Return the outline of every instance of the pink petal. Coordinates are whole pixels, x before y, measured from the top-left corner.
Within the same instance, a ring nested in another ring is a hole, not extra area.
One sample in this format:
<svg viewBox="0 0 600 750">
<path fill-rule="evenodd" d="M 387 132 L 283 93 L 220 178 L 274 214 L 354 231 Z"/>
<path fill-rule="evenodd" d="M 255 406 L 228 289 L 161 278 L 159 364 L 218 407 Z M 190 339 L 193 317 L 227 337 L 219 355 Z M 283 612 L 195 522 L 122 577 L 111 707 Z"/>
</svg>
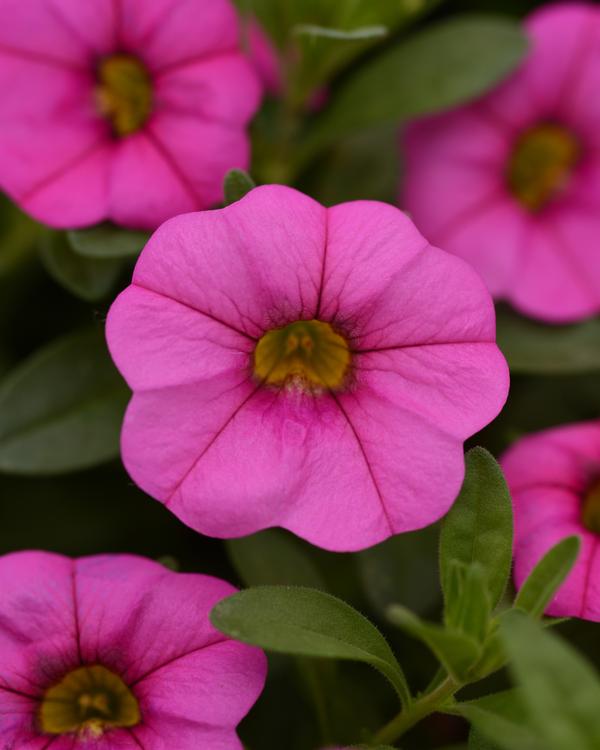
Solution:
<svg viewBox="0 0 600 750">
<path fill-rule="evenodd" d="M 513 305 L 525 314 L 553 323 L 565 323 L 574 321 L 591 314 L 599 309 L 599 302 L 593 273 L 590 281 L 587 267 L 581 264 L 573 250 L 574 239 L 561 225 L 559 211 L 554 215 L 546 213 L 544 220 L 532 225 L 526 240 L 521 264 L 517 271 L 514 287 L 507 296 Z"/>
<path fill-rule="evenodd" d="M 509 296 L 526 253 L 531 221 L 525 211 L 512 198 L 508 197 L 491 202 L 469 216 L 463 216 L 443 233 L 439 245 L 462 258 L 475 268 L 482 277 L 491 293 L 496 297 L 503 297 Z"/>
<path fill-rule="evenodd" d="M 265 186 L 252 191 L 241 201 L 223 210 L 177 217 L 158 230 L 148 244 L 135 269 L 133 282 L 202 311 L 251 337 L 257 337 L 274 326 L 301 318 L 312 317 L 316 308 L 325 242 L 325 209 L 313 200 L 292 189 L 279 186 Z"/>
<path fill-rule="evenodd" d="M 136 750 L 141 747 L 145 750 L 171 750 L 175 748 L 179 750 L 198 750 L 203 747 L 212 750 L 244 750 L 242 745 L 234 730 L 229 728 L 213 727 L 185 719 L 162 716 L 156 719 L 150 715 L 149 724 L 134 728 L 131 733 L 137 738 Z M 107 747 L 101 750 L 111 750 Z"/>
<path fill-rule="evenodd" d="M 227 53 L 166 72 L 158 76 L 155 83 L 155 97 L 157 110 L 169 113 L 194 116 L 207 121 L 235 126 L 247 124 L 256 111 L 260 103 L 261 89 L 257 78 L 247 60 L 239 53 Z"/>
<path fill-rule="evenodd" d="M 152 229 L 175 214 L 198 209 L 198 197 L 187 183 L 183 181 L 163 154 L 144 131 L 115 143 L 108 188 L 109 194 L 109 216 L 117 224 L 134 228 Z"/>
<path fill-rule="evenodd" d="M 572 93 L 578 86 L 578 80 L 590 60 L 590 56 L 599 27 L 599 16 L 597 8 L 587 3 L 574 2 L 551 4 L 538 10 L 531 15 L 526 23 L 532 42 L 532 51 L 524 68 L 524 72 L 532 99 L 538 103 L 538 107 L 549 114 L 566 113 L 569 108 L 568 103 Z"/>
<path fill-rule="evenodd" d="M 110 150 L 106 129 L 93 110 L 92 85 L 88 73 L 20 59 L 2 54 L 0 47 L 0 85 L 4 91 L 0 105 L 0 118 L 3 124 L 0 140 L 0 183 L 13 199 L 36 218 L 56 227 L 79 226 L 99 221 L 106 216 L 106 188 Z"/>
<path fill-rule="evenodd" d="M 211 207 L 220 202 L 223 196 L 223 178 L 231 168 L 243 168 L 247 166 L 249 145 L 247 136 L 243 129 L 220 123 L 203 122 L 194 116 L 173 115 L 163 112 L 156 115 L 143 132 L 123 140 L 116 145 L 110 184 L 110 215 L 117 223 L 140 228 L 153 228 L 177 214 Z"/>
<path fill-rule="evenodd" d="M 401 197 L 401 203 L 430 241 L 444 248 L 448 233 L 454 228 L 460 228 L 471 219 L 475 219 L 502 200 L 506 193 L 503 181 L 504 167 L 510 147 L 509 135 L 490 118 L 480 114 L 473 106 L 453 113 L 418 121 L 408 129 L 405 139 L 407 174 Z"/>
<path fill-rule="evenodd" d="M 159 731 L 162 719 L 179 720 L 185 724 L 193 722 L 206 728 L 234 728 L 254 704 L 262 691 L 264 682 L 258 677 L 266 674 L 266 660 L 263 652 L 229 640 L 196 651 L 157 670 L 137 685 L 136 693 L 146 711 L 146 720 Z M 199 734 L 198 741 L 205 739 Z"/>
<path fill-rule="evenodd" d="M 106 12 L 109 3 L 94 0 L 84 3 L 72 0 L 3 0 L 0 9 L 0 49 L 17 57 L 36 59 L 48 63 L 71 67 L 85 67 L 92 59 L 95 44 L 101 42 L 106 26 Z M 93 15 L 95 24 L 87 25 L 85 36 L 80 33 L 84 20 Z M 93 43 L 88 36 L 93 29 Z"/>
<path fill-rule="evenodd" d="M 135 394 L 127 416 L 123 439 L 123 456 L 129 471 L 137 483 L 162 501 L 187 524 L 208 535 L 228 537 L 247 534 L 272 525 L 281 525 L 323 547 L 338 550 L 362 549 L 395 533 L 431 523 L 446 511 L 459 489 L 464 469 L 461 442 L 381 396 L 361 393 L 356 400 L 351 396 L 315 398 L 272 393 L 245 382 L 235 388 L 226 381 L 156 393 Z M 177 442 L 165 439 L 171 430 L 177 430 Z M 244 472 L 235 470 L 243 456 Z M 428 459 L 432 452 L 438 457 L 435 463 Z M 344 524 L 335 523 L 342 516 Z"/>
<path fill-rule="evenodd" d="M 502 465 L 508 481 L 513 491 L 539 486 L 555 486 L 570 489 L 577 494 L 583 492 L 589 480 L 591 472 L 599 461 L 600 451 L 600 424 L 596 422 L 585 422 L 552 429 L 524 437 L 506 452 L 502 459 Z"/>
<path fill-rule="evenodd" d="M 117 555 L 83 558 L 77 561 L 76 592 L 78 607 L 80 643 L 83 662 L 102 664 L 118 673 L 132 687 L 162 666 L 224 639 L 212 626 L 208 619 L 209 612 L 218 601 L 235 592 L 230 585 L 217 579 L 196 575 L 174 574 L 157 563 L 132 556 Z"/>
<path fill-rule="evenodd" d="M 73 588 L 73 567 L 71 561 L 58 555 L 41 552 L 22 552 L 0 556 L 0 589 L 2 593 L 2 615 L 0 619 L 0 696 L 7 688 L 36 698 L 54 680 L 58 679 L 77 662 L 76 629 Z"/>
<path fill-rule="evenodd" d="M 328 234 L 329 238 L 321 306 L 324 318 L 333 320 L 343 330 L 347 320 L 353 349 L 359 351 L 428 344 L 491 342 L 495 341 L 495 314 L 489 294 L 477 274 L 463 261 L 436 248 L 428 246 L 408 218 L 394 208 L 375 203 L 357 202 L 333 207 L 329 212 Z"/>
<path fill-rule="evenodd" d="M 129 0 L 121 3 L 122 23 L 122 34 L 127 44 L 139 50 L 155 70 L 162 70 L 219 53 L 232 51 L 239 48 L 239 32 L 237 15 L 230 0 L 213 0 L 201 3 L 195 0 L 154 0 L 150 3 L 145 0 Z"/>
<path fill-rule="evenodd" d="M 504 404 L 508 391 L 509 375 L 505 360 L 495 343 L 453 343 L 440 345 L 410 346 L 359 355 L 355 360 L 359 379 L 400 407 L 416 413 L 432 424 L 463 440 L 480 430 L 496 417 Z"/>
<path fill-rule="evenodd" d="M 517 539 L 523 541 L 543 526 L 556 526 L 560 524 L 575 524 L 581 526 L 581 500 L 578 494 L 567 485 L 558 484 L 554 485 L 550 481 L 520 489 L 511 489 L 514 507 L 516 535 Z M 537 455 L 535 461 L 540 460 Z"/>
<path fill-rule="evenodd" d="M 254 341 L 220 322 L 182 303 L 133 284 L 122 292 L 110 309 L 107 324 L 107 335 L 112 356 L 131 388 L 143 390 L 196 382 L 233 371 L 246 372 L 252 355 Z"/>
</svg>

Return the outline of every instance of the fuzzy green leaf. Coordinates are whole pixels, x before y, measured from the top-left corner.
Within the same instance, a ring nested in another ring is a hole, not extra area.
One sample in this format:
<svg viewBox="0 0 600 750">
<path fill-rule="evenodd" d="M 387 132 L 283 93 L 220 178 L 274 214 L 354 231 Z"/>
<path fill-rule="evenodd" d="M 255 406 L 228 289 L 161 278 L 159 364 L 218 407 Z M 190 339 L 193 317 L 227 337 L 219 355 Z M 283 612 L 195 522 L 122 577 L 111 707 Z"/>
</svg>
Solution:
<svg viewBox="0 0 600 750">
<path fill-rule="evenodd" d="M 66 336 L 40 350 L 9 374 L 0 384 L 0 471 L 24 474 L 56 474 L 94 466 L 119 456 L 119 434 L 129 392 L 110 359 L 102 333 L 93 330 Z"/>
<path fill-rule="evenodd" d="M 541 617 L 555 593 L 568 575 L 576 561 L 580 551 L 581 545 L 580 537 L 572 536 L 564 539 L 548 551 L 531 572 L 516 596 L 514 606 L 536 618 Z"/>
<path fill-rule="evenodd" d="M 491 606 L 495 606 L 501 598 L 509 577 L 512 558 L 513 528 L 512 505 L 507 485 L 501 470 L 494 458 L 484 448 L 474 448 L 466 455 L 466 474 L 462 489 L 454 505 L 443 521 L 440 544 L 440 568 L 442 588 L 448 606 L 452 597 L 451 571 L 454 561 L 468 567 L 476 562 L 481 568 L 490 597 Z"/>
<path fill-rule="evenodd" d="M 324 592 L 301 587 L 265 586 L 245 590 L 222 601 L 212 610 L 211 621 L 216 628 L 233 638 L 268 650 L 287 654 L 358 661 L 370 664 L 384 674 L 392 684 L 404 705 L 410 701 L 410 694 L 402 671 L 386 640 L 371 622 L 345 602 Z"/>
</svg>

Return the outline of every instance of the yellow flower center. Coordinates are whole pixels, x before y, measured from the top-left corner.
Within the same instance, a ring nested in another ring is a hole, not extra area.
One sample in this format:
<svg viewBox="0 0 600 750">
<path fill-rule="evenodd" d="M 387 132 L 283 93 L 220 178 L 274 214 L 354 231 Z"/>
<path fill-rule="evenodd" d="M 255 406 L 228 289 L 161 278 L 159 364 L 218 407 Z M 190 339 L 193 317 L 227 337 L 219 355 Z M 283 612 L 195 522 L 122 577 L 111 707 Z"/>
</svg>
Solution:
<svg viewBox="0 0 600 750">
<path fill-rule="evenodd" d="M 276 386 L 297 386 L 305 390 L 339 389 L 344 385 L 351 360 L 350 352 L 347 341 L 327 323 L 316 320 L 295 322 L 283 327 L 271 330 L 262 336 L 257 345 L 254 354 L 254 372 L 257 379 L 266 384 Z"/>
<path fill-rule="evenodd" d="M 600 534 L 600 479 L 593 484 L 584 497 L 582 511 L 582 518 L 584 526 L 591 531 Z"/>
<path fill-rule="evenodd" d="M 577 138 L 569 131 L 557 124 L 548 123 L 536 126 L 524 132 L 516 143 L 508 167 L 507 177 L 510 190 L 522 205 L 532 212 L 537 212 L 559 195 L 567 186 L 581 154 L 581 147 Z"/>
<path fill-rule="evenodd" d="M 115 136 L 123 137 L 134 133 L 142 128 L 151 114 L 153 103 L 153 92 L 151 78 L 144 64 L 137 58 L 124 54 L 116 54 L 105 58 L 100 64 L 97 76 L 96 101 L 99 112 L 110 121 Z"/>
<path fill-rule="evenodd" d="M 58 735 L 69 733 L 75 733 L 82 736 L 100 737 L 106 729 L 121 727 L 132 727 L 138 724 L 141 718 L 138 702 L 121 678 L 101 665 L 80 667 L 69 673 L 57 684 L 47 690 L 42 701 L 39 714 L 40 727 L 44 733 Z"/>
</svg>

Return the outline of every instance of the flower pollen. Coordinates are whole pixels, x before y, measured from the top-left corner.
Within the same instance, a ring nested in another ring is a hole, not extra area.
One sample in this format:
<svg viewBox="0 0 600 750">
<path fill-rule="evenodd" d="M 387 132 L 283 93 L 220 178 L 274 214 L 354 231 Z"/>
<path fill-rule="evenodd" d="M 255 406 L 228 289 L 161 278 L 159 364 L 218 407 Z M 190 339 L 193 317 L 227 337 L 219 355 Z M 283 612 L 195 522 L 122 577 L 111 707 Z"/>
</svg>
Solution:
<svg viewBox="0 0 600 750">
<path fill-rule="evenodd" d="M 587 491 L 584 497 L 582 509 L 582 520 L 585 527 L 596 534 L 600 534 L 600 480 L 596 480 Z"/>
<path fill-rule="evenodd" d="M 70 672 L 57 684 L 47 690 L 42 701 L 39 716 L 41 728 L 44 733 L 58 735 L 69 733 L 90 737 L 99 737 L 109 728 L 132 727 L 138 724 L 141 718 L 138 702 L 121 678 L 101 665 L 92 665 L 78 668 Z"/>
<path fill-rule="evenodd" d="M 579 141 L 571 132 L 559 125 L 551 123 L 545 123 L 526 130 L 518 139 L 509 162 L 507 176 L 510 191 L 525 208 L 534 213 L 542 209 L 562 192 L 567 186 L 581 155 L 581 147 Z"/>
<path fill-rule="evenodd" d="M 273 329 L 264 334 L 259 341 L 254 352 L 254 373 L 257 379 L 267 385 L 282 387 L 288 385 L 299 386 L 304 390 L 319 390 L 323 389 L 338 390 L 344 386 L 351 358 L 347 341 L 332 328 L 330 324 L 317 320 L 295 322 L 280 328 Z"/>
<path fill-rule="evenodd" d="M 98 110 L 110 123 L 115 136 L 124 137 L 139 131 L 146 123 L 152 111 L 153 101 L 152 81 L 146 67 L 138 58 L 125 54 L 116 54 L 105 58 L 99 65 L 97 76 L 96 101 Z"/>
</svg>

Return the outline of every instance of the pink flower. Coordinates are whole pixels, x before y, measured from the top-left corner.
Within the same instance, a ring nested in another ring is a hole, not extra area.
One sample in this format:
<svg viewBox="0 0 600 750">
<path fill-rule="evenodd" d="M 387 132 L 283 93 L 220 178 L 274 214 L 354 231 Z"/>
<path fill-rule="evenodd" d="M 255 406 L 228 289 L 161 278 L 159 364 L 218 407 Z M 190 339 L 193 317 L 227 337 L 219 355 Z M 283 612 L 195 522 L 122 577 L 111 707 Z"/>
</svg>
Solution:
<svg viewBox="0 0 600 750">
<path fill-rule="evenodd" d="M 523 313 L 551 322 L 568 322 L 600 312 L 600 264 L 598 260 L 598 238 L 600 234 L 600 107 L 597 93 L 600 88 L 600 9 L 590 4 L 572 3 L 549 6 L 533 14 L 526 25 L 533 46 L 525 64 L 507 82 L 477 102 L 445 114 L 420 121 L 410 127 L 406 137 L 407 173 L 402 200 L 421 230 L 433 242 L 467 259 L 481 274 L 495 297 L 508 300 Z"/>
<path fill-rule="evenodd" d="M 546 552 L 563 538 L 575 534 L 582 538 L 582 551 L 574 568 L 548 608 L 548 614 L 559 616 L 573 616 L 600 622 L 600 420 L 555 428 L 526 437 L 515 444 L 504 457 L 502 463 L 513 498 L 515 517 L 515 576 L 517 587 L 521 586 L 529 573 Z"/>
<path fill-rule="evenodd" d="M 405 215 L 391 205 L 359 201 L 327 209 L 300 193 L 282 186 L 265 186 L 226 209 L 177 217 L 156 231 L 137 263 L 132 283 L 115 302 L 108 316 L 107 336 L 112 355 L 135 394 L 127 412 L 122 435 L 122 456 L 132 479 L 194 529 L 215 537 L 236 537 L 279 524 L 318 545 L 335 550 L 363 549 L 394 534 L 431 523 L 447 512 L 460 487 L 464 470 L 462 442 L 496 416 L 505 400 L 509 381 L 506 364 L 496 345 L 493 304 L 478 276 L 462 261 L 428 245 Z"/>
<path fill-rule="evenodd" d="M 242 750 L 234 728 L 255 702 L 264 684 L 266 666 L 263 652 L 225 638 L 210 625 L 208 614 L 215 603 L 234 592 L 231 586 L 217 579 L 199 575 L 176 574 L 149 560 L 131 556 L 101 556 L 73 560 L 45 552 L 23 552 L 0 557 L 0 747 L 18 750 L 75 750 L 79 748 L 90 750 L 197 750 L 203 746 L 212 750 Z"/>
<path fill-rule="evenodd" d="M 35 218 L 56 227 L 79 227 L 110 219 L 123 225 L 151 229 L 175 214 L 215 206 L 222 198 L 222 178 L 230 168 L 248 166 L 249 143 L 245 127 L 259 104 L 260 88 L 257 78 L 239 47 L 238 21 L 230 0 L 151 0 L 0 0 L 0 183 L 15 201 Z"/>
</svg>

